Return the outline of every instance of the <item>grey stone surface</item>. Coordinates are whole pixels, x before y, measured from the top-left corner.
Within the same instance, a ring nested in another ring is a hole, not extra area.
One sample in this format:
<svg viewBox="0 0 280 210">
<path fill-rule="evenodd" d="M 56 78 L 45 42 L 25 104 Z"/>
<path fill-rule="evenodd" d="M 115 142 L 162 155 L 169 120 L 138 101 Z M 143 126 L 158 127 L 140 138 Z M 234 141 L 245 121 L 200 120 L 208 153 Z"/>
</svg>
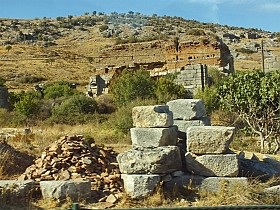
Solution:
<svg viewBox="0 0 280 210">
<path fill-rule="evenodd" d="M 171 146 L 175 146 L 177 141 L 178 131 L 178 130 L 177 126 L 170 126 L 172 127 L 164 128 L 131 128 L 131 132 L 132 146 L 134 148 L 141 146 L 139 147 L 148 147 Z"/>
<path fill-rule="evenodd" d="M 71 181 L 42 181 L 40 182 L 40 186 L 43 198 L 46 200 L 50 200 L 61 201 L 67 199 L 65 198 L 69 198 L 74 202 L 78 201 L 82 201 L 87 199 L 90 197 L 91 189 L 91 185 L 90 181 L 78 181 L 75 180 Z"/>
<path fill-rule="evenodd" d="M 264 193 L 268 194 L 273 195 L 279 196 L 280 194 L 280 185 L 275 186 L 269 187 L 264 189 Z"/>
<path fill-rule="evenodd" d="M 9 106 L 8 98 L 9 96 L 8 89 L 5 87 L 0 87 L 0 108 L 8 108 Z"/>
<path fill-rule="evenodd" d="M 220 190 L 225 189 L 223 188 L 228 189 L 236 187 L 243 187 L 248 185 L 248 178 L 244 177 L 230 177 L 232 178 L 226 177 L 208 177 L 203 180 L 200 187 L 200 190 L 204 190 L 210 192 L 216 193 Z"/>
<path fill-rule="evenodd" d="M 138 106 L 133 108 L 132 111 L 133 126 L 140 128 L 146 128 L 165 127 L 169 127 L 173 125 L 173 115 L 168 106 L 164 105 L 156 105 L 154 106 Z"/>
<path fill-rule="evenodd" d="M 173 119 L 184 120 L 198 119 L 202 117 L 206 114 L 205 108 L 202 100 L 198 99 L 178 99 L 176 100 L 175 100 L 167 102 L 168 107 L 169 105 L 169 110 L 173 112 Z"/>
<path fill-rule="evenodd" d="M 156 187 L 160 182 L 161 181 L 161 177 L 159 175 L 153 174 L 146 175 L 142 174 L 122 174 L 121 177 L 123 179 L 125 192 L 131 197 L 134 198 L 141 198 L 146 197 L 150 195 L 155 191 Z"/>
<path fill-rule="evenodd" d="M 240 157 L 239 155 L 239 176 L 250 177 L 258 177 L 260 180 L 265 181 L 274 176 L 279 176 L 280 174 L 280 169 L 273 164 L 270 163 L 271 161 L 268 160 L 262 161 L 255 159 L 249 159 L 245 158 L 241 155 Z M 275 159 L 273 162 L 276 161 Z"/>
<path fill-rule="evenodd" d="M 121 173 L 128 174 L 154 174 L 169 173 L 174 171 L 181 170 L 182 166 L 182 163 L 180 155 L 180 149 L 176 146 L 161 146 L 163 147 L 151 148 L 139 148 L 121 153 L 117 156 L 117 160 Z"/>
<path fill-rule="evenodd" d="M 234 127 L 216 126 L 192 126 L 194 127 L 189 127 L 187 130 L 187 151 L 196 154 L 221 154 L 227 151 L 229 147 L 229 145 L 233 139 L 235 129 Z"/>
<path fill-rule="evenodd" d="M 1 199 L 5 199 L 7 202 L 11 202 L 15 201 L 16 202 L 20 200 L 25 200 L 27 201 L 32 193 L 35 182 L 31 180 L 22 181 L 14 180 L 0 180 L 0 197 Z"/>
<path fill-rule="evenodd" d="M 210 126 L 211 124 L 210 118 L 208 117 L 203 117 L 198 120 L 188 120 L 190 121 L 182 120 L 174 120 L 174 125 L 178 126 L 178 130 L 182 132 L 185 132 L 186 134 L 187 129 L 192 126 Z"/>
<path fill-rule="evenodd" d="M 198 188 L 201 184 L 204 178 L 206 177 L 194 175 L 188 174 L 184 174 L 184 175 L 173 177 L 172 180 L 163 184 L 163 188 L 165 192 L 169 192 L 172 193 L 174 189 L 175 190 L 179 190 L 181 192 L 186 192 L 186 189 L 191 188 L 191 189 Z"/>
<path fill-rule="evenodd" d="M 222 177 L 224 176 L 231 177 L 238 176 L 239 172 L 239 163 L 238 156 L 235 154 L 205 155 L 194 157 L 191 153 L 187 152 L 185 156 L 186 160 L 186 170 L 191 173 L 196 175 L 207 176 L 205 177 L 216 176 Z"/>
</svg>

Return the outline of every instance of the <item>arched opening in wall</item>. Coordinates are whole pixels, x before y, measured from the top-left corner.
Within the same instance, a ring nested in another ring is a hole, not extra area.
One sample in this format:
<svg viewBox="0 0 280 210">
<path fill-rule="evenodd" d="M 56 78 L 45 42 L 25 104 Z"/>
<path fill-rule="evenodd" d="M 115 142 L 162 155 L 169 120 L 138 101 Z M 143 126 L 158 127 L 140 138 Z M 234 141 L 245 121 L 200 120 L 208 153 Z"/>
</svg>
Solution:
<svg viewBox="0 0 280 210">
<path fill-rule="evenodd" d="M 215 57 L 215 54 L 213 54 L 213 57 Z"/>
<path fill-rule="evenodd" d="M 211 56 L 207 55 L 207 59 L 208 58 Z"/>
<path fill-rule="evenodd" d="M 188 59 L 191 60 L 192 58 L 192 56 L 189 56 Z"/>
<path fill-rule="evenodd" d="M 176 62 L 178 59 L 178 55 L 176 55 Z"/>
<path fill-rule="evenodd" d="M 133 54 L 131 57 L 132 61 L 134 58 Z"/>
<path fill-rule="evenodd" d="M 105 72 L 106 74 L 110 71 L 109 70 L 108 68 L 105 68 Z"/>
</svg>

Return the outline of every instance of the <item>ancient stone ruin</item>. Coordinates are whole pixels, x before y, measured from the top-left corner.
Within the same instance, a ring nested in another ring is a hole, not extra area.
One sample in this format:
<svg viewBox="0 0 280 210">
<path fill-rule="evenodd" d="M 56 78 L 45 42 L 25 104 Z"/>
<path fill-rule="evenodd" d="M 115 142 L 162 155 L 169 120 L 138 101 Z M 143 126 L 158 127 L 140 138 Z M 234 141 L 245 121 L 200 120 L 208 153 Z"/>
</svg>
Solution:
<svg viewBox="0 0 280 210">
<path fill-rule="evenodd" d="M 217 192 L 220 188 L 221 183 L 226 183 L 226 187 L 237 185 L 248 185 L 248 177 L 254 177 L 253 173 L 258 172 L 258 175 L 266 175 L 270 176 L 279 173 L 280 162 L 275 161 L 271 163 L 246 159 L 242 154 L 236 154 L 229 149 L 229 145 L 233 140 L 235 131 L 235 127 L 215 126 L 211 126 L 209 118 L 205 117 L 205 109 L 202 101 L 195 99 L 178 99 L 167 103 L 167 105 L 143 106 L 133 108 L 132 115 L 134 128 L 131 127 L 132 149 L 119 154 L 117 158 L 126 193 L 133 198 L 139 198 L 151 195 L 161 183 L 165 192 L 172 192 L 173 188 L 178 188 L 184 191 L 184 187 L 189 186 L 212 192 Z"/>
</svg>

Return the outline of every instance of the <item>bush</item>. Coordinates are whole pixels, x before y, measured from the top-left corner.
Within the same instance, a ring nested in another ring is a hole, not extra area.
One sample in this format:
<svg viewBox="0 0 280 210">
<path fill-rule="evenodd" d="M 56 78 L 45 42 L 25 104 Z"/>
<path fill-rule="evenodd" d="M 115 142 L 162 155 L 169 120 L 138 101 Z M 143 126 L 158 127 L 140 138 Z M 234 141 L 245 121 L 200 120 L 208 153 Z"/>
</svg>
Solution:
<svg viewBox="0 0 280 210">
<path fill-rule="evenodd" d="M 6 80 L 4 78 L 0 77 L 0 87 L 5 87 L 5 84 Z"/>
<path fill-rule="evenodd" d="M 152 105 L 156 104 L 156 101 L 152 99 L 142 99 L 138 98 L 134 100 L 127 103 L 126 106 L 119 107 L 116 112 L 111 115 L 106 124 L 108 126 L 115 130 L 115 131 L 120 132 L 126 135 L 129 133 L 131 127 L 132 129 L 133 125 L 132 116 L 132 111 L 133 107 L 137 106 L 141 106 Z"/>
<path fill-rule="evenodd" d="M 205 32 L 201 29 L 191 29 L 187 31 L 186 34 L 187 35 L 191 35 L 200 36 L 205 35 Z"/>
<path fill-rule="evenodd" d="M 113 95 L 113 97 L 118 106 L 123 106 L 137 98 L 144 99 L 146 99 L 154 97 L 153 89 L 154 83 L 155 82 L 151 79 L 148 71 L 142 69 L 134 71 L 130 71 L 126 69 L 124 70 L 123 70 L 120 76 L 115 79 L 112 83 L 111 87 L 111 91 Z"/>
<path fill-rule="evenodd" d="M 50 119 L 48 119 L 49 124 L 50 123 L 58 123 L 74 125 L 80 123 L 85 123 L 89 121 L 91 117 L 97 110 L 97 104 L 95 100 L 84 95 L 76 95 L 74 96 L 69 98 L 59 105 L 55 105 L 51 111 L 52 115 Z"/>
<path fill-rule="evenodd" d="M 38 111 L 40 107 L 41 103 L 41 94 L 33 90 L 32 90 L 20 96 L 20 101 L 15 102 L 14 105 L 14 109 L 17 116 L 22 116 L 20 117 L 19 118 L 21 123 L 28 123 L 32 120 L 34 116 Z"/>
<path fill-rule="evenodd" d="M 57 82 L 57 83 L 46 85 L 46 86 L 43 91 L 44 95 L 44 98 L 49 99 L 56 99 L 62 97 L 66 97 L 74 95 L 80 93 L 75 89 L 71 88 L 69 83 L 67 82 Z"/>
<path fill-rule="evenodd" d="M 34 83 L 38 83 L 46 80 L 46 79 L 42 77 L 31 76 L 27 76 L 25 77 L 24 77 L 17 79 L 17 82 L 22 83 L 26 83 L 30 84 Z"/>
<path fill-rule="evenodd" d="M 186 98 L 187 96 L 186 92 L 183 86 L 175 84 L 173 81 L 167 78 L 161 77 L 156 82 L 155 89 L 154 89 L 157 100 L 160 103 L 165 103 L 171 100 L 177 99 L 180 98 Z"/>
</svg>

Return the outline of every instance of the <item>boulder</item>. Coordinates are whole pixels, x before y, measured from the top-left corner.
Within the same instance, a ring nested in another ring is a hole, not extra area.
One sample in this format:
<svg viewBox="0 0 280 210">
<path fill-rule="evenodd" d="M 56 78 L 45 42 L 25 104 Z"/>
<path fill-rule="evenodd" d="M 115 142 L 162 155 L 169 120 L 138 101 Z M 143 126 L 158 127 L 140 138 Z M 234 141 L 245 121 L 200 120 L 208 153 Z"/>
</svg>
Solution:
<svg viewBox="0 0 280 210">
<path fill-rule="evenodd" d="M 222 177 L 226 176 L 227 177 L 231 177 L 238 176 L 239 170 L 239 165 L 238 156 L 235 154 L 212 155 L 204 155 L 195 157 L 191 153 L 187 152 L 185 156 L 186 160 L 186 170 L 191 173 L 196 175 L 207 176 L 205 177 L 216 176 Z"/>
<path fill-rule="evenodd" d="M 206 113 L 204 105 L 202 100 L 200 99 L 176 99 L 178 100 L 174 100 L 167 102 L 168 107 L 169 105 L 169 110 L 173 112 L 173 119 L 180 120 L 184 120 L 199 119 L 205 115 Z"/>
<path fill-rule="evenodd" d="M 187 151 L 196 154 L 221 154 L 225 152 L 229 149 L 229 145 L 233 139 L 235 129 L 234 127 L 218 126 L 192 126 L 194 127 L 189 127 L 187 130 Z"/>
<path fill-rule="evenodd" d="M 152 194 L 155 190 L 157 185 L 160 183 L 161 179 L 160 175 L 152 174 L 146 174 L 122 174 L 121 177 L 123 179 L 125 192 L 131 197 L 134 198 L 141 198 L 146 197 Z"/>
<path fill-rule="evenodd" d="M 141 146 L 139 147 L 148 147 L 171 146 L 175 146 L 177 141 L 178 131 L 178 130 L 177 126 L 170 126 L 172 127 L 164 128 L 131 128 L 131 132 L 132 146 L 134 148 Z"/>
<path fill-rule="evenodd" d="M 121 153 L 117 156 L 117 160 L 121 173 L 126 174 L 156 174 L 167 173 L 179 170 L 182 168 L 182 163 L 180 155 L 180 149 L 176 146 L 161 146 L 163 147 L 151 148 L 139 148 Z"/>
<path fill-rule="evenodd" d="M 157 105 L 155 106 L 138 106 L 133 108 L 132 111 L 133 126 L 140 128 L 148 128 L 165 127 L 169 127 L 173 125 L 173 115 L 168 106 L 162 105 Z"/>
<path fill-rule="evenodd" d="M 248 178 L 244 177 L 208 177 L 203 180 L 200 187 L 200 190 L 204 190 L 209 192 L 216 193 L 220 190 L 223 190 L 224 188 L 228 189 L 236 187 L 243 187 L 248 185 Z"/>
<path fill-rule="evenodd" d="M 20 201 L 28 202 L 33 191 L 33 187 L 35 184 L 35 182 L 31 180 L 24 181 L 12 180 L 0 180 L 0 204 L 2 200 L 3 201 L 7 203 L 12 203 L 16 202 L 17 203 Z"/>
<path fill-rule="evenodd" d="M 78 181 L 79 180 L 71 181 L 40 181 L 40 186 L 43 198 L 43 199 L 47 200 L 51 200 L 60 201 L 67 199 L 65 198 L 70 198 L 71 200 L 75 202 L 85 200 L 89 198 L 91 194 L 91 182 L 89 181 L 84 180 Z"/>
</svg>

